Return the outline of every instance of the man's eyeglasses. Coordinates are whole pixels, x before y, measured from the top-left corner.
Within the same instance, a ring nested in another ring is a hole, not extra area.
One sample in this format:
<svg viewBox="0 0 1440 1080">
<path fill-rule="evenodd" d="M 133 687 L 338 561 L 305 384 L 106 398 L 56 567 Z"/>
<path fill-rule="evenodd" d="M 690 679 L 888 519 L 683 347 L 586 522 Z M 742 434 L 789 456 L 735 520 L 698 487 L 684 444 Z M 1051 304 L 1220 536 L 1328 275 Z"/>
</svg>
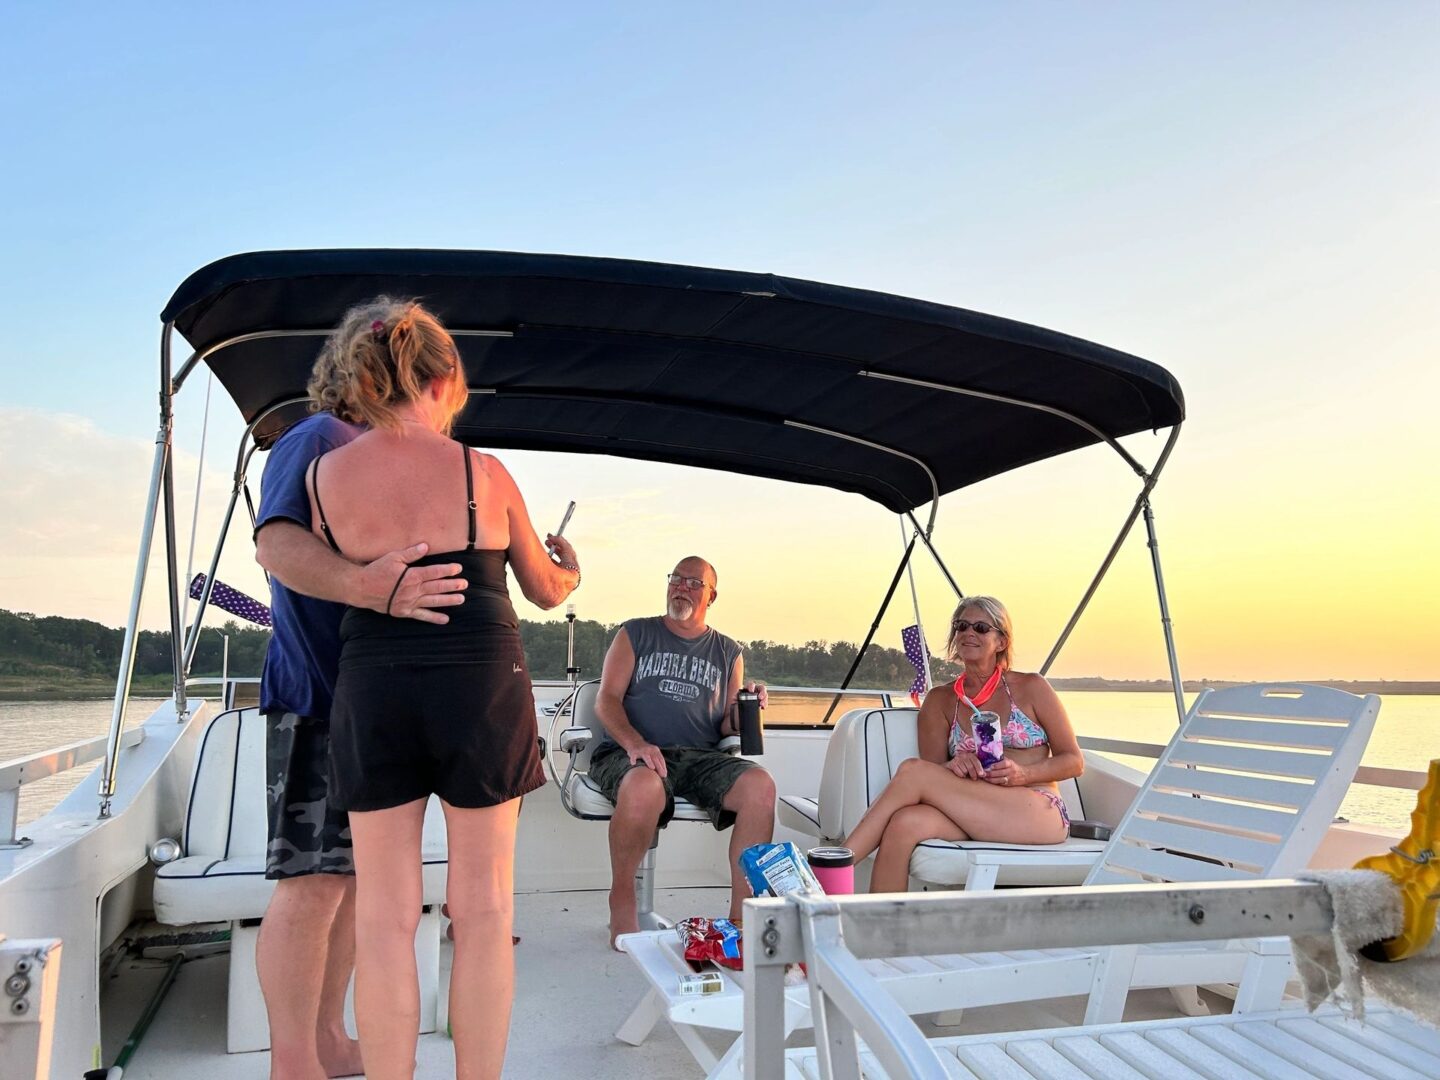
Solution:
<svg viewBox="0 0 1440 1080">
<path fill-rule="evenodd" d="M 707 583 L 702 579 L 683 576 L 676 573 L 672 573 L 667 576 L 667 581 L 671 586 L 682 585 L 687 589 L 693 591 L 697 591 L 707 587 Z"/>
<path fill-rule="evenodd" d="M 993 630 L 997 630 L 999 628 L 983 621 L 972 622 L 962 619 L 952 623 L 952 630 L 958 633 L 962 633 L 972 629 L 982 636 L 987 635 Z"/>
</svg>

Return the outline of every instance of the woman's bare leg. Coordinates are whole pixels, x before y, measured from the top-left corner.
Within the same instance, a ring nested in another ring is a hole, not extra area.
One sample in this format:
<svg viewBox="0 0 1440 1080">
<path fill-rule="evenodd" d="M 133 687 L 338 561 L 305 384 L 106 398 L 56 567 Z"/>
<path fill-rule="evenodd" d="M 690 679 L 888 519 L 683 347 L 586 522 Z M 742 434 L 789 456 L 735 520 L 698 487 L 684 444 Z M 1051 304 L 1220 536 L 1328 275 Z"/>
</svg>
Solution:
<svg viewBox="0 0 1440 1080">
<path fill-rule="evenodd" d="M 958 785 L 936 785 L 924 793 L 925 804 L 936 808 L 972 837 L 995 842 L 1023 844 L 1054 844 L 1063 841 L 1067 831 L 1054 805 L 1036 790 L 1027 787 L 1011 788 L 977 781 Z"/>
<path fill-rule="evenodd" d="M 421 838 L 426 800 L 421 799 L 391 809 L 350 813 L 356 880 L 355 920 L 356 936 L 356 970 L 355 1015 L 368 1080 L 412 1080 L 419 1029 L 419 993 L 415 954 L 415 939 L 422 906 Z"/>
<path fill-rule="evenodd" d="M 876 851 L 870 886 L 870 892 L 904 892 L 909 887 L 909 868 L 912 855 L 917 845 L 929 839 L 956 840 L 968 839 L 968 835 L 940 811 L 928 805 L 916 805 L 902 808 L 893 814 Z"/>
<path fill-rule="evenodd" d="M 904 807 L 925 803 L 925 789 L 943 785 L 968 786 L 984 782 L 959 778 L 944 766 L 913 757 L 901 762 L 893 777 L 844 842 L 844 846 L 854 852 L 856 862 L 868 857 L 879 845 L 892 816 Z"/>
<path fill-rule="evenodd" d="M 877 849 L 893 816 L 904 807 L 923 805 L 935 808 L 968 835 L 998 842 L 1034 844 L 1059 843 L 1066 833 L 1055 809 L 1047 799 L 1030 788 L 1010 788 L 955 776 L 947 767 L 920 759 L 908 759 L 900 765 L 891 781 L 845 841 L 859 862 Z"/>
<path fill-rule="evenodd" d="M 449 869 L 447 899 L 455 940 L 450 996 L 450 1015 L 455 1047 L 457 1080 L 499 1080 L 506 1050 L 514 988 L 514 950 L 512 946 L 514 848 L 520 801 L 516 799 L 496 806 L 474 809 L 457 808 L 443 803 L 449 839 Z"/>
</svg>

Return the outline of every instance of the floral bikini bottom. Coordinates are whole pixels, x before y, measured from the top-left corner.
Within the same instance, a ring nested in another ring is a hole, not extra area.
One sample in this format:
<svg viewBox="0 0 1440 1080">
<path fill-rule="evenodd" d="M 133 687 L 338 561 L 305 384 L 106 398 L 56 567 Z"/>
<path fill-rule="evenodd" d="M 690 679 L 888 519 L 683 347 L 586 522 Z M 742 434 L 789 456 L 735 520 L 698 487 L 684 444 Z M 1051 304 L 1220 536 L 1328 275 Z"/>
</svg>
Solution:
<svg viewBox="0 0 1440 1080">
<path fill-rule="evenodd" d="M 1037 794 L 1049 801 L 1058 812 L 1068 835 L 1070 823 L 1066 806 L 1063 799 L 1057 794 L 1046 789 L 1032 789 Z"/>
</svg>

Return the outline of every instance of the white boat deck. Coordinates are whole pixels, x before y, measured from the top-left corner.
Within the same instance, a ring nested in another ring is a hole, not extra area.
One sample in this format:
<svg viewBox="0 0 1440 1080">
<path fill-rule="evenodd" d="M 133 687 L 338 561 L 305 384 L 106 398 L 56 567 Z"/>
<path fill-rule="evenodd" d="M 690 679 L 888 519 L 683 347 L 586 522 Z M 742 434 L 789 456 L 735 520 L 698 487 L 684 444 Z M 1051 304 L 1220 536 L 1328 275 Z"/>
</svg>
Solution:
<svg viewBox="0 0 1440 1080">
<path fill-rule="evenodd" d="M 607 948 L 605 892 L 591 890 L 517 895 L 516 933 L 523 939 L 516 951 L 517 989 L 505 1075 L 516 1078 L 570 1076 L 582 1063 L 587 1080 L 632 1080 L 636 1077 L 701 1077 L 703 1073 L 673 1031 L 662 1021 L 640 1048 L 620 1043 L 613 1034 L 646 991 L 644 980 L 628 958 Z M 214 953 L 185 961 L 162 1008 L 125 1072 L 127 1080 L 177 1080 L 203 1076 L 210 1080 L 263 1080 L 269 1075 L 269 1053 L 226 1054 L 224 1022 L 228 953 Z M 165 968 L 162 959 L 127 960 L 102 989 L 106 1062 L 113 1060 Z M 1083 997 L 1033 1003 L 967 1010 L 962 1026 L 941 1029 L 922 1024 L 932 1034 L 962 1034 L 1080 1024 L 1085 1004 Z M 724 914 L 727 890 L 712 888 L 657 890 L 657 908 L 669 915 Z M 417 1078 L 451 1078 L 454 1074 L 452 1046 L 441 1032 L 420 1038 Z M 1151 1019 L 1176 1015 L 1172 998 L 1165 990 L 1133 992 L 1125 1019 Z M 720 1053 L 734 1033 L 715 1032 L 713 1048 Z M 1206 994 L 1206 1000 L 1216 1012 L 1229 1009 L 1225 999 Z M 810 1031 L 794 1035 L 792 1046 L 809 1045 Z M 449 948 L 442 949 L 442 975 L 448 974 Z"/>
</svg>

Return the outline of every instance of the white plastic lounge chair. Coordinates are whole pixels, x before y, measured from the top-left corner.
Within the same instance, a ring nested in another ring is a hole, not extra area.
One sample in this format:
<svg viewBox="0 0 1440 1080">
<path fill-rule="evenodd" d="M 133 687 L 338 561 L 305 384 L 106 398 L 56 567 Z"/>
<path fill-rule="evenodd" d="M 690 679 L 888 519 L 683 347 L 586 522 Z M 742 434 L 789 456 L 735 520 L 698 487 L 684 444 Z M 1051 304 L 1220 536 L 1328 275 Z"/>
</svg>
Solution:
<svg viewBox="0 0 1440 1080">
<path fill-rule="evenodd" d="M 578 820 L 607 821 L 613 816 L 615 806 L 587 776 L 590 757 L 604 734 L 604 728 L 595 711 L 600 685 L 598 679 L 580 683 L 569 700 L 558 707 L 552 720 L 549 747 L 568 755 L 568 766 L 563 777 L 551 772 L 565 810 Z M 666 929 L 672 924 L 654 911 L 655 864 L 659 835 L 658 829 L 635 876 L 639 927 L 646 930 Z M 686 800 L 676 798 L 672 821 L 711 823 L 708 813 Z M 721 742 L 722 749 L 738 751 L 739 739 L 733 738 Z M 556 732 L 561 722 L 568 725 Z M 547 751 L 547 768 L 552 765 Z"/>
<path fill-rule="evenodd" d="M 1322 885 L 1282 880 L 1180 887 L 1150 885 L 1001 893 L 988 892 L 749 901 L 746 906 L 746 925 L 770 928 L 770 948 L 747 953 L 744 1073 L 747 1080 L 772 1077 L 856 1080 L 861 1076 L 941 1080 L 955 1077 L 1052 1078 L 1234 1078 L 1380 1077 L 1411 1080 L 1440 1076 L 1440 1032 L 1373 1005 L 1363 1023 L 1347 1020 L 1330 1008 L 1310 1015 L 1298 1010 L 926 1039 L 870 971 L 870 964 L 925 943 L 960 950 L 1081 941 L 1126 951 L 1145 941 L 1184 941 L 1202 932 L 1242 938 L 1258 927 L 1283 925 L 1289 935 L 1328 934 L 1333 916 Z M 784 963 L 805 960 L 817 1035 L 815 1048 L 786 1050 L 779 1018 Z"/>
<path fill-rule="evenodd" d="M 1286 876 L 1306 867 L 1332 822 L 1362 756 L 1381 703 L 1375 695 L 1360 697 L 1330 688 L 1296 684 L 1254 685 L 1201 692 L 1083 883 L 1090 886 L 1152 882 L 1241 881 Z M 1130 983 L 1090 997 L 1086 1023 L 1118 1022 L 1128 988 L 1240 983 L 1235 1010 L 1242 1013 L 1276 1007 L 1290 972 L 1289 948 L 1282 939 L 1269 938 L 1243 944 L 1208 942 L 1133 950 L 1133 956 L 1119 957 L 1084 949 L 1063 955 L 1034 953 L 929 959 L 944 969 L 975 969 L 936 987 L 954 1002 L 934 1010 L 1086 993 L 1097 964 L 1134 964 Z M 1192 992 L 1181 1006 L 1200 1011 Z"/>
<path fill-rule="evenodd" d="M 1151 881 L 1245 881 L 1290 874 L 1306 867 L 1333 819 L 1367 743 L 1381 701 L 1374 694 L 1363 698 L 1330 688 L 1287 684 L 1246 686 L 1202 692 L 1118 826 L 1085 885 L 1130 884 Z M 1239 984 L 1235 1008 L 1239 1014 L 1277 1007 L 1290 971 L 1288 942 L 1271 937 L 1237 944 L 1209 941 L 1119 951 L 1058 945 L 1049 948 L 961 955 L 936 952 L 865 961 L 865 967 L 907 1014 L 935 1013 L 1009 1002 L 1090 994 L 1097 973 L 1112 972 L 1105 991 L 1091 994 L 1086 1023 L 1118 1021 L 1129 988 Z M 630 948 L 652 989 L 617 1036 L 635 1044 L 661 1015 L 675 1026 L 707 1026 L 734 1030 L 734 1014 L 742 999 L 738 991 L 700 999 L 680 999 L 663 973 L 663 953 L 677 948 L 663 937 L 641 934 Z M 808 1011 L 791 990 L 781 1017 L 791 1029 L 809 1024 Z M 735 1067 L 732 1053 L 710 1075 Z M 755 928 L 747 921 L 747 948 L 755 939 Z M 1119 969 L 1129 974 L 1122 982 L 1112 976 Z"/>
<path fill-rule="evenodd" d="M 919 756 L 916 724 L 919 711 L 913 708 L 853 709 L 839 719 L 828 743 L 818 799 L 789 795 L 777 799 L 777 816 L 780 824 L 832 844 L 849 834 L 904 760 Z M 1068 837 L 1063 843 L 1050 845 L 1005 844 L 987 841 L 928 841 L 918 848 L 911 864 L 911 876 L 925 883 L 978 889 L 1009 885 L 1070 885 L 1082 883 L 1106 846 L 1104 841 Z M 1085 817 L 1081 786 L 1073 778 L 1058 785 L 1072 820 Z"/>
<path fill-rule="evenodd" d="M 152 899 L 157 921 L 170 925 L 230 922 L 231 942 L 227 1007 L 227 1050 L 232 1053 L 266 1049 L 269 1045 L 268 1021 L 254 963 L 259 927 L 276 883 L 264 877 L 267 839 L 265 721 L 256 708 L 222 712 L 206 727 L 197 754 L 182 841 L 183 857 L 157 868 Z M 416 938 L 422 1032 L 444 1025 L 445 1005 L 439 978 L 440 928 L 439 904 L 444 900 L 448 865 L 444 819 L 433 797 L 426 812 L 422 841 L 422 915 Z"/>
</svg>

